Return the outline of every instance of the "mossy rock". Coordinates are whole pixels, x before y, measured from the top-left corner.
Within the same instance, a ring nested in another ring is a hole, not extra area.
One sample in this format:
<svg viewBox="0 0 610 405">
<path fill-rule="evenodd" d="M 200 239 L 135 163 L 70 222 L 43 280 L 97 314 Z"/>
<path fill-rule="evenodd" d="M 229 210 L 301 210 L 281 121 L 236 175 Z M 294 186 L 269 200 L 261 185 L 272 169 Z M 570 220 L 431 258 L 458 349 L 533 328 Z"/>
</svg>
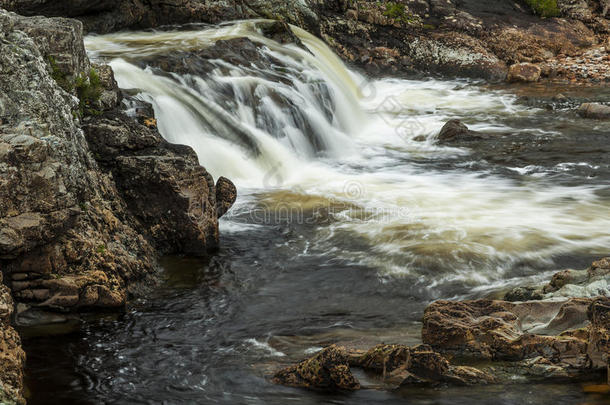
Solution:
<svg viewBox="0 0 610 405">
<path fill-rule="evenodd" d="M 560 15 L 560 11 L 556 0 L 524 0 L 529 6 L 535 14 L 545 18 L 550 17 L 556 17 Z"/>
</svg>

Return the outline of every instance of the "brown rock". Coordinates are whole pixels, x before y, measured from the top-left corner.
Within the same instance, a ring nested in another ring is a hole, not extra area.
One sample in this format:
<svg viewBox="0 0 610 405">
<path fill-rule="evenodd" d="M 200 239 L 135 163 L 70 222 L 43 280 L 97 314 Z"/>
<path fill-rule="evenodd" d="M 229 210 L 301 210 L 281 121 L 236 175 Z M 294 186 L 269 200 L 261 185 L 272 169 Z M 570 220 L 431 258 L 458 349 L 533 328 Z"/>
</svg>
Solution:
<svg viewBox="0 0 610 405">
<path fill-rule="evenodd" d="M 356 390 L 360 388 L 360 384 L 350 371 L 348 361 L 348 356 L 344 348 L 333 345 L 324 349 L 311 358 L 303 361 L 298 364 L 279 371 L 273 376 L 273 383 L 291 386 L 327 390 Z"/>
<path fill-rule="evenodd" d="M 465 140 L 474 138 L 478 137 L 476 132 L 469 130 L 467 126 L 457 119 L 452 119 L 447 122 L 442 128 L 437 137 L 440 142 L 444 143 L 453 142 L 461 140 Z"/>
<path fill-rule="evenodd" d="M 609 362 L 610 344 L 610 297 L 603 297 L 597 299 L 592 302 L 588 309 L 587 314 L 591 322 L 589 342 L 587 349 L 587 354 L 591 363 L 591 367 L 603 369 L 608 366 Z"/>
<path fill-rule="evenodd" d="M 9 289 L 2 284 L 2 274 L 0 271 L 0 403 L 12 403 L 25 404 L 25 400 L 23 396 L 23 381 L 25 361 L 25 354 L 21 347 L 21 341 L 19 336 L 15 330 L 10 326 L 10 321 L 13 311 L 13 301 Z"/>
<path fill-rule="evenodd" d="M 216 196 L 217 214 L 218 218 L 222 217 L 230 208 L 235 202 L 237 198 L 237 190 L 234 184 L 230 180 L 222 176 L 217 179 L 216 185 Z"/>
<path fill-rule="evenodd" d="M 350 364 L 383 375 L 385 383 L 391 383 L 401 386 L 417 384 L 434 385 L 441 383 L 447 383 L 461 385 L 484 384 L 496 381 L 491 375 L 471 367 L 453 366 L 442 356 L 427 345 L 420 345 L 412 348 L 402 345 L 386 345 L 382 344 L 372 348 L 365 353 L 351 357 Z"/>
<path fill-rule="evenodd" d="M 507 77 L 507 81 L 512 82 L 535 82 L 539 80 L 541 75 L 541 68 L 537 65 L 529 63 L 519 63 L 519 64 L 510 65 Z"/>
<path fill-rule="evenodd" d="M 585 353 L 587 342 L 573 334 L 559 334 L 563 331 L 580 328 L 586 325 L 586 318 L 584 314 L 590 302 L 586 299 L 573 299 L 563 302 L 536 301 L 521 303 L 512 303 L 504 301 L 481 300 L 457 302 L 447 301 L 438 301 L 432 304 L 424 312 L 422 335 L 423 341 L 441 352 L 449 352 L 489 359 L 518 360 L 540 356 L 567 367 L 585 367 L 588 358 Z"/>
</svg>

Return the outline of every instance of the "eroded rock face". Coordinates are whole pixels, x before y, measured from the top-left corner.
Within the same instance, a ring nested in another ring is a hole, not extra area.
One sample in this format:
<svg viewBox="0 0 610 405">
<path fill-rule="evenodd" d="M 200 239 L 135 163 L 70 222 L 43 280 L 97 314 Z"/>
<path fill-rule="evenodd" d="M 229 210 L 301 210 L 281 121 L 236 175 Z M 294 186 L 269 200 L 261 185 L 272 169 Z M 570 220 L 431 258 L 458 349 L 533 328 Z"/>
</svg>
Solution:
<svg viewBox="0 0 610 405">
<path fill-rule="evenodd" d="M 352 374 L 349 367 L 347 353 L 344 348 L 333 345 L 324 349 L 311 358 L 303 361 L 298 364 L 279 371 L 273 376 L 273 383 L 297 387 L 309 388 L 327 390 L 355 390 L 360 388 L 360 384 Z"/>
<path fill-rule="evenodd" d="M 606 368 L 607 362 L 607 334 L 608 322 L 605 314 L 607 299 L 571 299 L 563 302 L 551 301 L 538 301 L 519 303 L 500 301 L 482 300 L 455 302 L 449 301 L 439 301 L 429 305 L 424 314 L 422 336 L 424 341 L 440 352 L 448 352 L 488 359 L 517 361 L 528 360 L 536 361 L 538 365 L 546 362 L 562 370 L 585 370 Z"/>
<path fill-rule="evenodd" d="M 50 55 L 58 44 L 67 44 L 62 54 L 68 55 L 74 49 L 83 48 L 79 24 L 67 24 L 64 19 L 57 19 L 58 30 L 53 31 L 53 20 L 40 25 L 49 28 L 49 38 L 66 37 L 47 46 L 47 39 L 33 40 L 22 29 L 33 24 L 32 35 L 38 35 L 39 19 L 27 19 L 0 11 L 0 65 L 4 67 L 0 79 L 0 151 L 0 181 L 3 191 L 0 197 L 0 259 L 9 284 L 16 283 L 15 294 L 16 299 L 38 304 L 63 302 L 66 307 L 88 306 L 92 302 L 85 290 L 96 288 L 126 296 L 126 281 L 144 279 L 152 270 L 152 251 L 147 242 L 122 220 L 124 207 L 110 178 L 100 172 L 73 114 L 77 104 L 73 97 L 61 89 L 51 76 L 49 63 L 39 49 L 38 42 Z M 82 289 L 69 292 L 70 299 L 66 299 L 66 285 L 73 285 L 73 280 L 62 277 L 87 277 L 87 282 L 77 283 Z M 65 68 L 87 67 L 89 61 L 66 58 Z M 103 272 L 107 277 L 88 279 L 97 270 Z"/>
</svg>

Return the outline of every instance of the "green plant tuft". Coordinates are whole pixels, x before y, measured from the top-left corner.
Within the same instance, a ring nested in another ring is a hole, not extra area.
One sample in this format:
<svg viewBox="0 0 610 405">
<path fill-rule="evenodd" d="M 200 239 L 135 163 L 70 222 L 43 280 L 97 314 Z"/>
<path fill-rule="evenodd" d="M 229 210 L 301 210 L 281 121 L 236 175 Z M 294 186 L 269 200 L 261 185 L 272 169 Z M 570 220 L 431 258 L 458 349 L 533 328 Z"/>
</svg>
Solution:
<svg viewBox="0 0 610 405">
<path fill-rule="evenodd" d="M 51 72 L 51 76 L 63 90 L 69 93 L 76 93 L 79 99 L 79 104 L 78 111 L 73 112 L 74 118 L 90 115 L 99 115 L 102 113 L 94 107 L 99 104 L 100 98 L 103 92 L 103 87 L 99 75 L 95 69 L 91 68 L 88 74 L 83 73 L 73 79 L 61 70 L 53 56 L 48 57 Z"/>
<path fill-rule="evenodd" d="M 535 14 L 545 18 L 550 17 L 556 17 L 560 15 L 560 11 L 556 0 L 525 0 Z"/>
<path fill-rule="evenodd" d="M 79 100 L 79 110 L 80 116 L 95 115 L 99 115 L 102 113 L 94 107 L 99 104 L 99 100 L 103 92 L 103 88 L 98 73 L 92 68 L 87 76 L 84 74 L 77 77 L 74 85 Z"/>
</svg>

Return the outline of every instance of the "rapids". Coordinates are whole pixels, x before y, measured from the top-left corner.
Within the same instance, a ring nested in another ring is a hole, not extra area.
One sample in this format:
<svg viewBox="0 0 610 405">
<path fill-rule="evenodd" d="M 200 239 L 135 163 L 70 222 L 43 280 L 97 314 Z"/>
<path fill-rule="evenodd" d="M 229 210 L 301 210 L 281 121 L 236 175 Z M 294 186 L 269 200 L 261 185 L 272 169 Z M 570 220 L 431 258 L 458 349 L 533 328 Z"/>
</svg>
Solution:
<svg viewBox="0 0 610 405">
<path fill-rule="evenodd" d="M 277 361 L 292 361 L 332 341 L 390 342 L 417 343 L 422 308 L 433 299 L 493 296 L 511 286 L 540 281 L 564 266 L 586 267 L 592 259 L 610 254 L 610 162 L 604 125 L 582 121 L 573 126 L 562 111 L 551 112 L 523 106 L 512 92 L 467 81 L 369 79 L 347 67 L 323 42 L 303 30 L 292 27 L 307 49 L 266 39 L 256 28 L 256 20 L 218 26 L 192 26 L 169 31 L 127 32 L 85 38 L 90 57 L 110 63 L 120 86 L 153 105 L 161 134 L 170 142 L 191 145 L 213 177 L 226 176 L 235 182 L 240 193 L 235 207 L 221 220 L 222 248 L 217 257 L 203 263 L 183 258 L 167 258 L 167 287 L 155 298 L 138 304 L 123 318 L 87 323 L 52 358 L 68 377 L 43 377 L 49 371 L 36 356 L 52 344 L 39 337 L 25 342 L 34 359 L 29 383 L 43 393 L 53 384 L 64 386 L 66 399 L 83 398 L 93 402 L 104 398 L 116 403 L 209 403 L 366 403 L 398 400 L 400 395 L 364 391 L 349 398 L 331 397 L 274 386 L 264 380 L 265 371 Z M 259 45 L 263 55 L 282 64 L 278 66 L 234 65 L 222 59 L 208 61 L 214 68 L 205 74 L 163 72 L 148 62 L 175 52 L 193 52 L 223 40 L 246 36 Z M 535 388 L 524 385 L 500 401 L 494 388 L 437 392 L 422 390 L 411 394 L 414 403 L 469 403 L 474 400 L 507 404 Z M 476 149 L 438 145 L 435 138 L 445 121 L 459 117 L 474 130 L 497 136 L 497 142 Z M 532 403 L 545 403 L 548 394 L 572 403 L 584 399 L 577 387 L 544 385 Z M 508 154 L 514 139 L 528 139 L 531 146 L 520 159 L 497 158 Z M 583 141 L 595 147 L 572 155 L 571 146 Z"/>
</svg>

